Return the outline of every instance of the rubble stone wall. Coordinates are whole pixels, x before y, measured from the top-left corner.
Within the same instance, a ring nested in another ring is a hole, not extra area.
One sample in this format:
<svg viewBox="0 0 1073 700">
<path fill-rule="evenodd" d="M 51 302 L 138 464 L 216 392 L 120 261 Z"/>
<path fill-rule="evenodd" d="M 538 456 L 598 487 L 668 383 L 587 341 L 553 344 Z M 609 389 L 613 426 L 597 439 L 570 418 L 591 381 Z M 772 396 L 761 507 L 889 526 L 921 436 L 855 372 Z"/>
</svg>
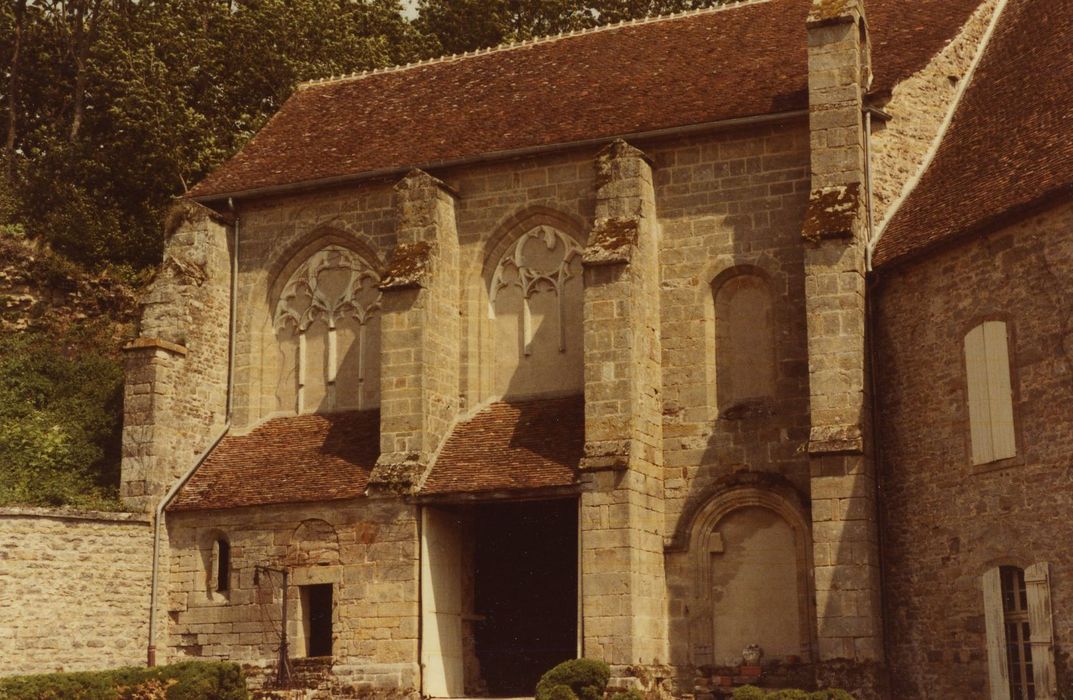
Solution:
<svg viewBox="0 0 1073 700">
<path fill-rule="evenodd" d="M 0 658 L 4 659 L 0 675 L 98 670 L 145 663 L 148 637 L 149 590 L 151 571 L 151 525 L 148 517 L 123 513 L 67 512 L 36 508 L 1 508 L 0 513 Z"/>
<path fill-rule="evenodd" d="M 1073 268 L 1073 206 L 1065 205 L 967 243 L 879 272 L 877 359 L 880 397 L 882 518 L 886 624 L 894 697 L 987 698 L 988 671 L 982 575 L 988 569 L 1005 563 L 1022 567 L 1049 561 L 1059 687 L 1072 681 L 1068 673 L 1073 638 L 1073 552 L 1070 548 L 1070 479 L 1073 472 L 1068 417 L 1073 411 L 1073 320 L 1064 312 L 1073 289 L 1067 271 Z M 972 465 L 964 353 L 964 335 L 981 321 L 1001 318 L 1007 322 L 1018 457 L 992 465 Z"/>
</svg>

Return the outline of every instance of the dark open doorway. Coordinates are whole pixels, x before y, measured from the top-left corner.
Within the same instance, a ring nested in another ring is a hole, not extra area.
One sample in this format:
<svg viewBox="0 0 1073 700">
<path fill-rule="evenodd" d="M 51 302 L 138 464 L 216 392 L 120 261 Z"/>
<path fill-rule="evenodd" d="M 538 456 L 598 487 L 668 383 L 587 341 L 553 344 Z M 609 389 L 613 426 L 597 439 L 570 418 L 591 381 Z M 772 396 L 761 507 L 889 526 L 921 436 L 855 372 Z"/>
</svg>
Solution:
<svg viewBox="0 0 1073 700">
<path fill-rule="evenodd" d="M 306 642 L 306 656 L 311 657 L 332 656 L 332 623 L 333 589 L 332 584 L 311 585 L 300 586 L 303 620 Z"/>
<path fill-rule="evenodd" d="M 475 611 L 482 619 L 475 627 L 475 645 L 482 676 L 490 696 L 531 696 L 541 674 L 554 665 L 577 656 L 577 576 L 577 501 L 561 500 L 482 504 L 476 507 L 474 517 Z"/>
</svg>

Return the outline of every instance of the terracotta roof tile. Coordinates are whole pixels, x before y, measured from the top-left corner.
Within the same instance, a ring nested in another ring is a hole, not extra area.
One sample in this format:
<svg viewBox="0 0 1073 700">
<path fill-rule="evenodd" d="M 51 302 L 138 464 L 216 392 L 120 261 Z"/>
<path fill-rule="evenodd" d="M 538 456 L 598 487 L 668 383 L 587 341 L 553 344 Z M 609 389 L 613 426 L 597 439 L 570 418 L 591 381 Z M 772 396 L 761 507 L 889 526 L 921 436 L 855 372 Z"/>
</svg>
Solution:
<svg viewBox="0 0 1073 700">
<path fill-rule="evenodd" d="M 299 183 L 310 183 L 386 169 L 399 169 L 490 153 L 666 129 L 807 107 L 806 0 L 768 0 L 737 6 L 609 28 L 452 59 L 314 85 L 296 91 L 246 148 L 196 186 L 190 196 L 209 197 Z M 877 89 L 886 89 L 922 66 L 958 31 L 981 0 L 915 0 L 910 11 L 903 0 L 870 0 L 867 7 L 875 47 L 873 61 Z"/>
<path fill-rule="evenodd" d="M 535 400 L 517 403 L 494 403 L 468 421 L 457 426 L 445 445 L 420 494 L 469 493 L 562 486 L 576 484 L 576 471 L 584 448 L 584 402 L 581 396 Z"/>
<path fill-rule="evenodd" d="M 194 474 L 169 507 L 169 511 L 195 510 L 286 503 L 337 500 L 362 496 L 379 453 L 379 411 L 365 411 L 320 415 L 308 415 L 271 419 L 246 436 L 226 436 Z"/>
<path fill-rule="evenodd" d="M 1073 0 L 1011 0 L 1002 17 L 935 157 L 924 176 L 890 221 L 877 246 L 874 259 L 876 265 L 886 265 L 922 252 L 944 242 L 981 231 L 1009 216 L 1028 211 L 1062 192 L 1073 191 L 1073 142 L 1068 133 L 1073 107 Z"/>
</svg>

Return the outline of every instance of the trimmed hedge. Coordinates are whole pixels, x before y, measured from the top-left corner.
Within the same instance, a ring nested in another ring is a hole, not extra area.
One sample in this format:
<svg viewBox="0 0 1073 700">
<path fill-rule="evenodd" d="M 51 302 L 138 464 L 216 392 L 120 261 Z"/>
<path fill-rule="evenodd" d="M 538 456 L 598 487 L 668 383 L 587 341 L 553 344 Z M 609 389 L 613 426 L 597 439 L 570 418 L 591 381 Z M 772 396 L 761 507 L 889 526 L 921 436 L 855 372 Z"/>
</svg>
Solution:
<svg viewBox="0 0 1073 700">
<path fill-rule="evenodd" d="M 790 689 L 767 691 L 751 685 L 747 685 L 736 688 L 731 699 L 736 700 L 853 700 L 852 696 L 846 691 L 838 689 L 829 689 L 814 691 L 809 691 Z"/>
<path fill-rule="evenodd" d="M 248 700 L 249 696 L 240 667 L 234 663 L 193 661 L 152 668 L 131 667 L 99 672 L 59 673 L 0 678 L 0 700 Z"/>
<path fill-rule="evenodd" d="M 543 675 L 537 685 L 535 693 L 535 700 L 602 700 L 610 677 L 610 667 L 606 662 L 590 659 L 575 659 L 563 662 L 554 667 Z"/>
</svg>

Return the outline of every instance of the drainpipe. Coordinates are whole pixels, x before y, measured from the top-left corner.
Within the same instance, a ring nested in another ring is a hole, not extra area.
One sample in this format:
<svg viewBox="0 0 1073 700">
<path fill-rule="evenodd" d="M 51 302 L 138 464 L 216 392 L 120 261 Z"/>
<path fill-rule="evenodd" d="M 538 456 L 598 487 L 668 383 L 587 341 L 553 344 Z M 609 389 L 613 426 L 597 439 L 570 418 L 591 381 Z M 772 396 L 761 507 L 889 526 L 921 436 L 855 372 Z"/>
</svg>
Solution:
<svg viewBox="0 0 1073 700">
<path fill-rule="evenodd" d="M 201 453 L 192 466 L 172 486 L 156 506 L 153 524 L 153 538 L 147 664 L 150 668 L 156 665 L 156 635 L 159 586 L 159 564 L 160 533 L 166 508 L 228 432 L 231 426 L 233 408 L 235 349 L 235 333 L 237 322 L 237 285 L 239 238 L 239 220 L 232 201 L 229 197 L 228 206 L 234 217 L 233 250 L 231 272 L 231 294 L 229 336 L 228 379 L 226 402 L 226 419 L 224 425 L 213 439 L 208 448 Z"/>
<path fill-rule="evenodd" d="M 877 545 L 879 561 L 880 600 L 884 600 L 884 569 L 885 553 L 882 516 L 881 451 L 879 428 L 879 405 L 876 376 L 876 328 L 874 297 L 879 287 L 879 276 L 872 266 L 872 257 L 875 243 L 871 143 L 873 109 L 868 107 L 865 111 L 865 170 L 867 197 L 866 288 L 866 346 L 870 400 L 871 424 L 870 428 L 874 478 L 874 495 L 876 508 Z M 880 618 L 880 633 L 884 646 L 884 659 L 888 648 L 887 639 L 888 627 L 882 604 Z M 881 118 L 888 115 L 880 113 Z"/>
</svg>

